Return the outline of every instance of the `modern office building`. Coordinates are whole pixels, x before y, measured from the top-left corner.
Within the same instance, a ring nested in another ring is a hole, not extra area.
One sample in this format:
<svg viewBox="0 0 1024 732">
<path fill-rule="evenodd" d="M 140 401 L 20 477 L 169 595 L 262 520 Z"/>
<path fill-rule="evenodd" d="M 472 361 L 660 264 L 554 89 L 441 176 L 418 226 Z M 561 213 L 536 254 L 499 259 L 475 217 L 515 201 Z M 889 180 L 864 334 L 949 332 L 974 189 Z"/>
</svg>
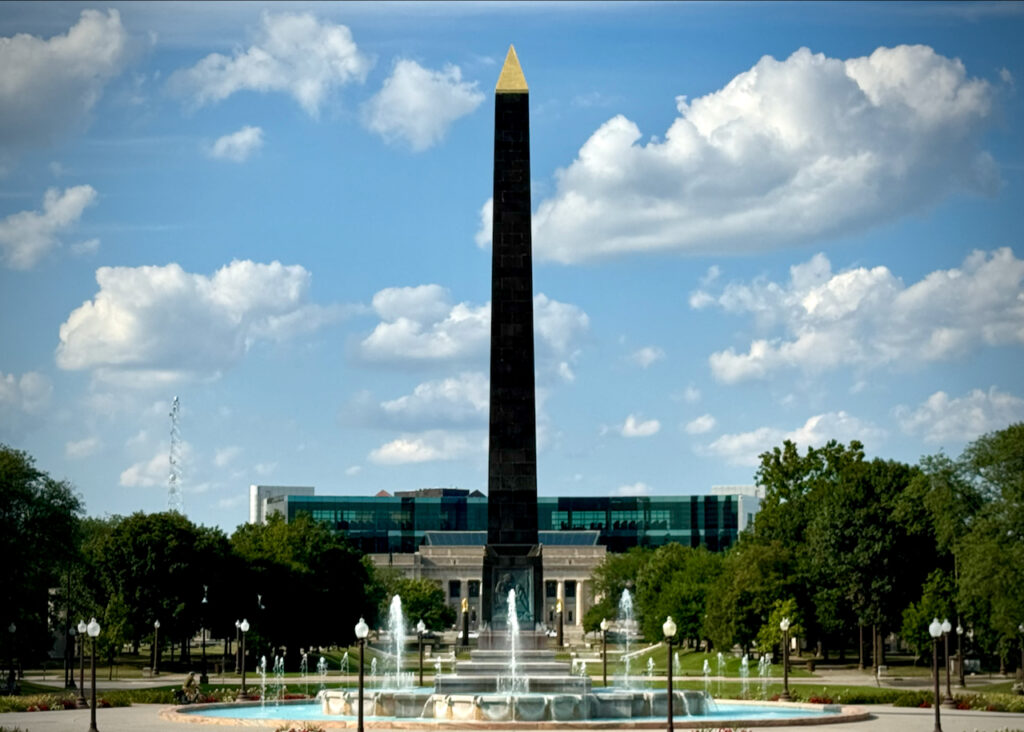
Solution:
<svg viewBox="0 0 1024 732">
<path fill-rule="evenodd" d="M 563 599 L 567 627 L 580 627 L 584 613 L 595 601 L 590 583 L 592 573 L 608 552 L 623 552 L 635 546 L 656 547 L 672 542 L 719 551 L 730 547 L 753 519 L 764 493 L 756 486 L 715 486 L 709 495 L 668 496 L 538 497 L 539 542 L 543 545 L 545 622 L 552 622 L 558 597 Z M 396 568 L 409 578 L 435 580 L 445 591 L 448 602 L 457 610 L 463 598 L 469 602 L 471 625 L 475 628 L 480 611 L 480 588 L 487 531 L 487 497 L 478 491 L 435 488 L 365 496 L 317 496 L 308 488 L 299 493 L 269 492 L 260 500 L 261 516 L 280 512 L 288 521 L 304 513 L 342 532 L 378 566 Z"/>
</svg>

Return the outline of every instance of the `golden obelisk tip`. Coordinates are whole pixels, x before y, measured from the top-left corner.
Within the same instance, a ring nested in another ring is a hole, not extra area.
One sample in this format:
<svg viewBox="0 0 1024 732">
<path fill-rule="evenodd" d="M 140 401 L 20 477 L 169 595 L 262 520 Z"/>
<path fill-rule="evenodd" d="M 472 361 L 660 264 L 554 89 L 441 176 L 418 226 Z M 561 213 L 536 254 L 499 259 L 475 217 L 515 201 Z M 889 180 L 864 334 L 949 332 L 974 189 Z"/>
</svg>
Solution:
<svg viewBox="0 0 1024 732">
<path fill-rule="evenodd" d="M 495 89 L 495 93 L 528 93 L 528 87 L 517 56 L 514 47 L 511 44 Z"/>
</svg>

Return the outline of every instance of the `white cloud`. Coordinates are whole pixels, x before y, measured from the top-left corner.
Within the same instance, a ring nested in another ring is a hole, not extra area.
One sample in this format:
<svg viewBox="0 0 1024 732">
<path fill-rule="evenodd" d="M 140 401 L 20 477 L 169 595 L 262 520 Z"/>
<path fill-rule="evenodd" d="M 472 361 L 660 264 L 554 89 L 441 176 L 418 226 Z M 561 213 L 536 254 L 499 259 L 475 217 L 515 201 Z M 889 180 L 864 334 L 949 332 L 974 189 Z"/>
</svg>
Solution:
<svg viewBox="0 0 1024 732">
<path fill-rule="evenodd" d="M 484 99 L 475 82 L 463 82 L 459 67 L 448 64 L 440 71 L 423 68 L 413 60 L 399 59 L 395 64 L 392 74 L 384 82 L 381 90 L 364 105 L 362 111 L 365 125 L 388 141 L 402 140 L 416 151 L 425 150 L 441 141 L 449 128 L 457 119 L 474 111 Z"/>
<path fill-rule="evenodd" d="M 242 452 L 242 448 L 238 446 L 229 446 L 215 450 L 214 463 L 218 468 L 224 468 L 231 464 Z"/>
<path fill-rule="evenodd" d="M 77 256 L 83 256 L 93 254 L 99 250 L 100 242 L 99 238 L 93 238 L 70 245 L 70 251 Z"/>
<path fill-rule="evenodd" d="M 637 437 L 648 437 L 657 434 L 660 430 L 660 422 L 655 419 L 640 421 L 637 416 L 630 414 L 626 419 L 624 423 L 619 429 L 621 436 L 630 438 Z"/>
<path fill-rule="evenodd" d="M 169 461 L 169 454 L 165 446 L 149 459 L 135 463 L 120 473 L 119 482 L 121 486 L 143 488 L 167 485 L 170 472 Z"/>
<path fill-rule="evenodd" d="M 65 444 L 65 456 L 70 459 L 81 459 L 93 455 L 102 447 L 102 443 L 98 437 L 93 436 L 76 441 L 70 441 Z"/>
<path fill-rule="evenodd" d="M 52 249 L 59 244 L 57 234 L 76 224 L 87 206 L 95 201 L 97 193 L 90 185 L 81 185 L 65 189 L 62 194 L 57 188 L 48 189 L 44 195 L 42 211 L 23 211 L 9 215 L 0 222 L 0 248 L 5 264 L 10 268 L 24 270 L 31 268 Z"/>
<path fill-rule="evenodd" d="M 424 285 L 414 287 L 390 288 L 377 292 L 371 306 L 382 320 L 360 344 L 360 354 L 368 361 L 406 364 L 412 361 L 433 362 L 482 360 L 487 355 L 490 339 L 490 304 L 476 306 L 466 303 L 452 304 L 447 290 L 437 285 Z M 579 307 L 553 300 L 539 292 L 534 298 L 534 318 L 538 349 L 543 348 L 546 355 L 558 357 L 575 354 L 573 345 L 589 327 L 589 318 Z"/>
<path fill-rule="evenodd" d="M 710 414 L 705 414 L 689 422 L 685 426 L 685 432 L 692 435 L 703 434 L 709 432 L 716 426 L 716 419 Z"/>
<path fill-rule="evenodd" d="M 241 163 L 248 159 L 252 153 L 263 147 L 263 130 L 259 127 L 246 125 L 236 132 L 218 138 L 210 149 L 209 153 L 211 157 Z"/>
<path fill-rule="evenodd" d="M 98 268 L 96 276 L 100 292 L 71 313 L 61 326 L 56 358 L 59 367 L 70 370 L 91 369 L 97 378 L 124 386 L 168 385 L 183 379 L 212 379 L 239 361 L 257 341 L 279 342 L 316 329 L 341 316 L 339 308 L 308 304 L 311 274 L 300 265 L 265 264 L 236 260 L 209 276 L 185 272 L 179 265 Z"/>
<path fill-rule="evenodd" d="M 258 476 L 263 477 L 271 475 L 277 469 L 277 461 L 272 462 L 260 462 L 253 465 L 253 470 Z"/>
<path fill-rule="evenodd" d="M 208 55 L 191 68 L 175 71 L 169 82 L 173 91 L 192 100 L 196 106 L 219 102 L 239 91 L 282 92 L 290 94 L 310 116 L 318 116 L 320 108 L 332 90 L 353 82 L 363 83 L 372 62 L 359 51 L 348 27 L 327 22 L 322 23 L 310 14 L 274 14 L 266 12 L 261 17 L 261 27 L 254 44 L 244 51 L 238 48 L 231 57 L 216 53 Z"/>
<path fill-rule="evenodd" d="M 380 410 L 384 416 L 409 428 L 419 425 L 443 423 L 453 425 L 475 425 L 486 424 L 489 407 L 489 378 L 481 372 L 464 372 L 455 377 L 420 383 L 411 394 L 380 403 Z"/>
<path fill-rule="evenodd" d="M 682 395 L 684 400 L 689 403 L 697 403 L 701 398 L 701 391 L 691 384 L 687 386 Z"/>
<path fill-rule="evenodd" d="M 49 142 L 63 132 L 82 124 L 101 95 L 105 84 L 120 72 L 126 54 L 127 38 L 117 10 L 102 11 L 87 9 L 81 12 L 79 19 L 66 33 L 45 40 L 24 33 L 0 39 L 0 140 L 0 147 Z"/>
<path fill-rule="evenodd" d="M 354 465 L 349 467 L 345 469 L 345 475 L 350 477 L 358 475 L 362 471 L 362 467 L 358 465 Z"/>
<path fill-rule="evenodd" d="M 0 434 L 9 437 L 18 437 L 27 429 L 34 425 L 50 404 L 53 392 L 52 384 L 45 376 L 37 372 L 30 371 L 18 376 L 0 372 Z"/>
<path fill-rule="evenodd" d="M 723 435 L 697 452 L 724 459 L 733 465 L 759 466 L 759 455 L 775 446 L 780 446 L 787 438 L 804 450 L 808 445 L 821 446 L 832 438 L 845 443 L 855 439 L 869 445 L 881 439 L 886 433 L 871 423 L 854 417 L 843 411 L 813 415 L 801 426 L 789 431 L 770 427 L 762 427 L 748 432 Z"/>
<path fill-rule="evenodd" d="M 475 244 L 482 249 L 488 247 L 492 239 L 493 213 L 493 197 L 487 200 L 480 209 L 480 224 L 477 232 L 474 237 Z"/>
<path fill-rule="evenodd" d="M 788 285 L 757 280 L 750 285 L 730 283 L 714 301 L 726 312 L 753 315 L 760 330 L 782 327 L 786 337 L 753 339 L 746 354 L 730 348 L 710 355 L 709 362 L 715 378 L 726 383 L 766 377 L 783 368 L 799 368 L 812 373 L 844 367 L 875 368 L 888 365 L 901 367 L 956 358 L 984 346 L 1024 344 L 1024 260 L 1017 259 L 1008 247 L 988 253 L 976 251 L 966 257 L 961 269 L 935 271 L 908 287 L 885 267 L 857 268 L 833 274 L 828 259 L 820 253 L 805 263 L 792 267 Z"/>
<path fill-rule="evenodd" d="M 642 482 L 635 482 L 637 483 L 619 486 L 616 490 L 616 494 L 620 496 L 643 496 L 650 495 L 652 491 L 651 487 Z"/>
<path fill-rule="evenodd" d="M 909 434 L 922 434 L 925 441 L 932 443 L 951 443 L 968 442 L 986 433 L 1004 428 L 1012 423 L 1024 420 L 1024 399 L 1002 391 L 992 386 L 987 392 L 976 388 L 962 397 L 952 398 L 942 390 L 933 394 L 914 410 L 902 406 L 893 411 L 903 430 Z"/>
<path fill-rule="evenodd" d="M 487 437 L 482 433 L 454 433 L 441 430 L 433 430 L 415 434 L 406 434 L 371 451 L 367 458 L 374 463 L 384 465 L 397 465 L 401 464 L 456 460 L 474 456 L 485 456 L 487 449 Z"/>
<path fill-rule="evenodd" d="M 665 355 L 661 348 L 654 346 L 646 346 L 636 351 L 630 355 L 630 360 L 634 363 L 645 369 L 657 361 L 663 359 Z"/>
<path fill-rule="evenodd" d="M 535 255 L 567 263 L 637 252 L 664 251 L 707 253 L 763 251 L 803 244 L 871 227 L 933 204 L 955 190 L 994 193 L 1000 179 L 993 158 L 981 148 L 981 140 L 995 118 L 993 89 L 987 81 L 969 78 L 961 61 L 944 57 L 925 45 L 878 49 L 868 57 L 838 60 L 801 48 L 782 62 L 767 56 L 721 89 L 691 101 L 677 97 L 678 115 L 663 137 L 642 142 L 643 134 L 636 124 L 620 114 L 604 123 L 581 147 L 575 161 L 557 173 L 555 194 L 540 203 L 533 218 Z M 481 227 L 480 238 L 490 240 L 489 227 Z"/>
</svg>

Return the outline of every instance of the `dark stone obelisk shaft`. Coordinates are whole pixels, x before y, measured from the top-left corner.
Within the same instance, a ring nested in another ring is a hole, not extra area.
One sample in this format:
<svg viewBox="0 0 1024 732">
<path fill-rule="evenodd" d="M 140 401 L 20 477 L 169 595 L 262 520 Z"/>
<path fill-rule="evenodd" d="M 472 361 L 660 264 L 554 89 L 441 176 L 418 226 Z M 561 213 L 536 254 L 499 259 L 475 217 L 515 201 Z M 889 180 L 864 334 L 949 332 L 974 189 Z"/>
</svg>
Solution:
<svg viewBox="0 0 1024 732">
<path fill-rule="evenodd" d="M 522 630 L 532 630 L 543 618 L 541 547 L 538 543 L 536 425 L 534 357 L 530 172 L 529 95 L 514 49 L 510 50 L 496 88 L 493 197 L 489 454 L 488 471 L 488 536 L 483 565 L 482 619 L 494 632 L 507 629 L 509 589 L 516 589 L 516 616 Z M 501 636 L 480 637 L 481 648 L 487 643 L 500 642 Z"/>
<path fill-rule="evenodd" d="M 537 487 L 530 181 L 528 94 L 497 94 L 495 108 L 494 182 L 491 323 L 489 462 L 488 479 L 488 544 L 537 544 Z"/>
</svg>

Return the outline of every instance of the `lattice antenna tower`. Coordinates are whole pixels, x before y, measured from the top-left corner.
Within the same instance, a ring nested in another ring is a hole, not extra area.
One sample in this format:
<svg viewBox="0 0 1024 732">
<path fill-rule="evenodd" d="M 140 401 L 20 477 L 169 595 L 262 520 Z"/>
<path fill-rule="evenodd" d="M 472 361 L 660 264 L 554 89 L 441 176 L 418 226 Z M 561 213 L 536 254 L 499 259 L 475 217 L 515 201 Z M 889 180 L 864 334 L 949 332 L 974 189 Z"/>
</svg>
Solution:
<svg viewBox="0 0 1024 732">
<path fill-rule="evenodd" d="M 173 399 L 170 414 L 170 437 L 169 460 L 168 491 L 168 511 L 175 511 L 184 515 L 184 504 L 181 489 L 182 476 L 181 471 L 181 439 L 179 427 L 180 403 L 176 395 Z"/>
</svg>

